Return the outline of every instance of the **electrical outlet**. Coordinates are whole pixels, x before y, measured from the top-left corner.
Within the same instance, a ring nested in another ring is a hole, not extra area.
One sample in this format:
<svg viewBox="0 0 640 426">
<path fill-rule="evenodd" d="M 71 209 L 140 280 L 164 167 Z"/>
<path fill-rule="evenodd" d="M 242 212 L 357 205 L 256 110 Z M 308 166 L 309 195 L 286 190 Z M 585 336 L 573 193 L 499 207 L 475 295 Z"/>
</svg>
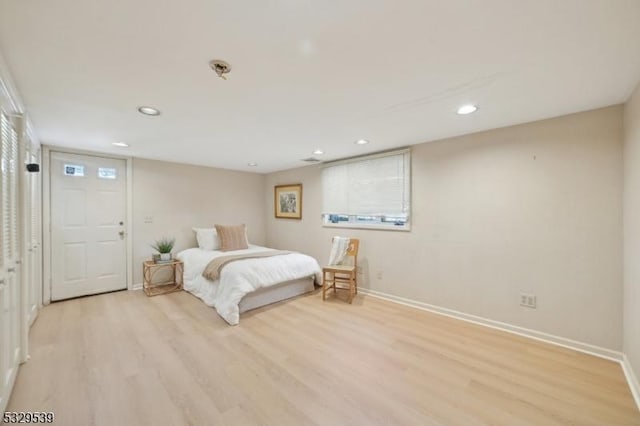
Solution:
<svg viewBox="0 0 640 426">
<path fill-rule="evenodd" d="M 151 216 L 145 216 L 144 219 L 144 223 L 153 223 L 153 217 Z"/>
<path fill-rule="evenodd" d="M 363 274 L 363 270 L 361 266 L 357 266 L 357 268 L 356 269 L 358 274 Z"/>
<path fill-rule="evenodd" d="M 537 304 L 536 297 L 536 296 L 532 294 L 522 293 L 520 295 L 520 305 L 526 307 L 530 308 L 535 309 Z"/>
<path fill-rule="evenodd" d="M 380 280 L 383 278 L 383 273 L 382 271 L 378 271 L 376 275 L 376 278 Z"/>
</svg>

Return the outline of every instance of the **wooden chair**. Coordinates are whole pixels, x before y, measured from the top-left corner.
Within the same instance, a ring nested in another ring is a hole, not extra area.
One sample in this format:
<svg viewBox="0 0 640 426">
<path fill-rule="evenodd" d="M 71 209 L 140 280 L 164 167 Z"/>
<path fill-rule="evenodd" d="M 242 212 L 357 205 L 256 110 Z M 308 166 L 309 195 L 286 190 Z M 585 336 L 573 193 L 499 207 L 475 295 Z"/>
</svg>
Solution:
<svg viewBox="0 0 640 426">
<path fill-rule="evenodd" d="M 337 290 L 349 290 L 349 297 L 348 302 L 351 303 L 357 291 L 357 258 L 359 246 L 359 239 L 350 239 L 345 256 L 345 260 L 340 263 L 342 263 L 349 259 L 353 260 L 349 264 L 329 265 L 324 267 L 322 271 L 322 295 L 324 301 L 328 289 L 333 288 L 335 294 Z M 343 285 L 338 286 L 337 284 Z"/>
</svg>

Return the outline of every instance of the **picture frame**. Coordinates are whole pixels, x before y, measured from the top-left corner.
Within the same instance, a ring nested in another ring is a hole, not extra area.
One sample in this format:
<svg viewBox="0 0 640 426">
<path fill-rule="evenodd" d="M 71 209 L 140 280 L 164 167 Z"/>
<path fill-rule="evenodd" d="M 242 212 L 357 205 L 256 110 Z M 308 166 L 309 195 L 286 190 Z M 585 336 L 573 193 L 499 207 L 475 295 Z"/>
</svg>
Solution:
<svg viewBox="0 0 640 426">
<path fill-rule="evenodd" d="M 274 188 L 274 202 L 275 218 L 288 219 L 295 219 L 300 220 L 302 217 L 302 184 L 289 184 L 285 185 L 276 185 Z"/>
</svg>

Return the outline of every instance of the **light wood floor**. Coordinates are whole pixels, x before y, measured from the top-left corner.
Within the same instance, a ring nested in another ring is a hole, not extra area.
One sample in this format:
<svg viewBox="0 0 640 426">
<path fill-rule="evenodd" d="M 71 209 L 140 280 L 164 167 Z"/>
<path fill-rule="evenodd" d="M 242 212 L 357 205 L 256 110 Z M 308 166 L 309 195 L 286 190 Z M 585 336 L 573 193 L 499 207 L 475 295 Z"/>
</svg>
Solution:
<svg viewBox="0 0 640 426">
<path fill-rule="evenodd" d="M 319 292 L 243 314 L 239 326 L 231 327 L 197 299 L 185 292 L 148 298 L 141 292 L 121 292 L 51 304 L 42 310 L 31 332 L 31 360 L 21 368 L 8 411 L 54 411 L 58 425 L 252 425 L 378 425 L 470 425 L 481 424 L 504 425 L 640 425 L 640 417 L 618 364 L 554 346 L 372 298 L 358 295 L 351 306 L 335 298 L 323 303 Z"/>
</svg>

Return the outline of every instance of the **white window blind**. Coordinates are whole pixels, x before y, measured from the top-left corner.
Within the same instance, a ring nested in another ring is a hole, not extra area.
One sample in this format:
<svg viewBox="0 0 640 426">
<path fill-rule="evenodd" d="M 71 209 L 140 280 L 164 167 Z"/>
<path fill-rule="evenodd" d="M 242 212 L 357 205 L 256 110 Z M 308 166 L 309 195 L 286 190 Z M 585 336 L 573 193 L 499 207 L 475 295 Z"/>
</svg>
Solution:
<svg viewBox="0 0 640 426">
<path fill-rule="evenodd" d="M 371 225 L 385 225 L 390 226 L 407 225 L 410 208 L 410 150 L 402 150 L 328 164 L 322 171 L 323 199 L 323 214 L 326 223 L 348 222 L 352 225 L 356 223 Z M 385 218 L 393 218 L 387 222 Z"/>
</svg>

